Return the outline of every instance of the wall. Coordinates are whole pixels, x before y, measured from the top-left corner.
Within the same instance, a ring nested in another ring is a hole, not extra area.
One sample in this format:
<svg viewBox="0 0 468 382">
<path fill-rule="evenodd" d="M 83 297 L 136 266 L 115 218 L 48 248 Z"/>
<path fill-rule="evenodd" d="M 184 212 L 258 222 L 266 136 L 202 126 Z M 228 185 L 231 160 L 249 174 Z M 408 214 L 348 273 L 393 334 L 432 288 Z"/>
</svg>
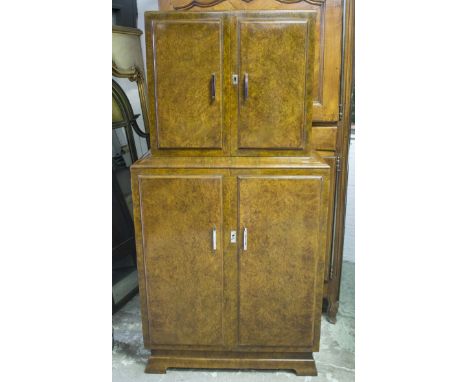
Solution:
<svg viewBox="0 0 468 382">
<path fill-rule="evenodd" d="M 158 0 L 137 0 L 138 17 L 137 22 L 137 28 L 145 32 L 144 17 L 144 12 L 149 11 L 155 11 L 159 9 Z M 144 41 L 144 33 L 141 37 L 143 56 L 144 61 L 146 66 L 146 49 Z"/>
<path fill-rule="evenodd" d="M 353 134 L 351 138 L 349 154 L 349 168 L 348 179 L 347 202 L 345 225 L 344 250 L 343 256 L 345 261 L 355 262 L 355 139 Z"/>
</svg>

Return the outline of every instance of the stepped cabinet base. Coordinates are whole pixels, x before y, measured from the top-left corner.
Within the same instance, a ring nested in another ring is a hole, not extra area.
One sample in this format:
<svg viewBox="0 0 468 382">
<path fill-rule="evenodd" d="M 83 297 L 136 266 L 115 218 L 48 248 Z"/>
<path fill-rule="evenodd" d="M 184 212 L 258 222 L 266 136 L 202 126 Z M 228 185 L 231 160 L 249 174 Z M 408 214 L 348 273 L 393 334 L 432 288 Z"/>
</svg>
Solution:
<svg viewBox="0 0 468 382">
<path fill-rule="evenodd" d="M 217 352 L 195 352 L 153 351 L 148 360 L 145 372 L 150 373 L 165 374 L 168 368 L 180 368 L 221 369 L 247 369 L 270 370 L 292 370 L 299 376 L 317 376 L 317 371 L 314 359 L 312 353 L 239 353 Z"/>
</svg>

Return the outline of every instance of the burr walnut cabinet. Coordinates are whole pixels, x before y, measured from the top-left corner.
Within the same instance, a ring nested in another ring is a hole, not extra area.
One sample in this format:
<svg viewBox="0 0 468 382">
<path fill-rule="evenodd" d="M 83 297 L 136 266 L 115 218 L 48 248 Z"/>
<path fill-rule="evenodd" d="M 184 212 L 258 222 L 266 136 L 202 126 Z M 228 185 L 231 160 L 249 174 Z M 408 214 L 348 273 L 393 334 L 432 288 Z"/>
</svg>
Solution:
<svg viewBox="0 0 468 382">
<path fill-rule="evenodd" d="M 299 375 L 317 375 L 313 353 L 319 350 L 322 298 L 327 299 L 331 320 L 336 316 L 341 258 L 336 255 L 340 245 L 339 232 L 344 203 L 342 192 L 347 178 L 341 175 L 344 132 L 349 116 L 346 106 L 342 115 L 343 94 L 351 87 L 341 61 L 350 65 L 348 56 L 342 54 L 342 25 L 343 5 L 336 0 L 299 1 L 291 0 L 213 1 L 161 0 L 159 12 L 147 12 L 145 16 L 148 86 L 148 115 L 152 151 L 132 166 L 132 186 L 144 343 L 152 351 L 145 371 L 163 373 L 170 367 L 292 369 Z"/>
<path fill-rule="evenodd" d="M 316 11 L 295 12 L 253 12 L 146 13 L 146 36 L 149 48 L 147 52 L 149 72 L 150 103 L 155 102 L 156 106 L 150 112 L 155 123 L 155 133 L 152 137 L 153 154 L 158 155 L 220 155 L 250 156 L 273 155 L 308 155 L 312 150 L 313 80 L 314 34 Z M 181 100 L 185 100 L 182 108 Z"/>
<path fill-rule="evenodd" d="M 147 368 L 147 372 L 163 372 L 169 367 L 191 367 L 293 369 L 300 375 L 316 375 L 312 352 L 318 351 L 327 229 L 330 176 L 329 166 L 316 154 L 309 157 L 218 157 L 170 158 L 150 156 L 136 163 L 132 169 L 133 190 L 143 328 L 145 346 L 153 350 Z"/>
</svg>

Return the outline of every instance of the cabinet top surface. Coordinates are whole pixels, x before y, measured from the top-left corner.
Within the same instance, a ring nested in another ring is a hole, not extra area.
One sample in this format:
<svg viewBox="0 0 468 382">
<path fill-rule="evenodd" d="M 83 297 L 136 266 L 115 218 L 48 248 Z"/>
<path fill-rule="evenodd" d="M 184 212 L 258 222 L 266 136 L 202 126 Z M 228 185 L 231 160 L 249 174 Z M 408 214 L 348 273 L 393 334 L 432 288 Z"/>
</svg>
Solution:
<svg viewBox="0 0 468 382">
<path fill-rule="evenodd" d="M 308 169 L 312 168 L 327 169 L 330 167 L 318 154 L 314 153 L 307 157 L 156 157 L 147 153 L 145 156 L 133 164 L 132 168 L 136 169 L 149 168 L 228 168 L 232 169 L 239 168 L 289 168 Z"/>
</svg>

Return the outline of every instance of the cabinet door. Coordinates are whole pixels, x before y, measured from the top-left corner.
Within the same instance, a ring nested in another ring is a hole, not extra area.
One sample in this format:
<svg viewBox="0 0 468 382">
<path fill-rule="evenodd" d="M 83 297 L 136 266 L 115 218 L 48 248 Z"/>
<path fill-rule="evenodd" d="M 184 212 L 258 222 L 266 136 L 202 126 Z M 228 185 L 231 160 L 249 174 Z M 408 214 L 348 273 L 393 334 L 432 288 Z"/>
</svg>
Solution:
<svg viewBox="0 0 468 382">
<path fill-rule="evenodd" d="M 288 155 L 303 155 L 310 150 L 310 136 L 312 124 L 313 92 L 312 76 L 313 72 L 314 28 L 315 12 L 277 13 L 260 13 L 247 13 L 237 18 L 237 49 L 239 82 L 238 89 L 238 117 L 234 140 L 237 144 L 235 148 L 238 154 L 250 155 L 255 154 Z"/>
<path fill-rule="evenodd" d="M 155 152 L 165 151 L 162 155 L 178 153 L 183 155 L 197 153 L 204 154 L 222 154 L 226 147 L 224 112 L 224 77 L 223 68 L 224 56 L 228 51 L 225 42 L 225 16 L 221 14 L 206 13 L 192 14 L 169 14 L 149 13 L 146 18 L 149 85 L 150 93 L 150 106 L 152 113 L 152 146 Z"/>
<path fill-rule="evenodd" d="M 223 283 L 222 220 L 222 176 L 163 176 L 145 175 L 139 177 L 139 186 L 141 223 L 143 238 L 143 252 L 147 304 L 149 346 L 155 347 L 159 345 L 221 345 L 223 341 Z"/>
<path fill-rule="evenodd" d="M 316 325 L 319 329 L 323 276 L 323 252 L 319 245 L 320 220 L 322 204 L 322 177 L 306 176 L 251 176 L 238 178 L 240 247 L 239 258 L 239 327 L 238 340 L 240 346 L 266 347 L 271 346 L 298 347 L 313 347 Z"/>
</svg>

